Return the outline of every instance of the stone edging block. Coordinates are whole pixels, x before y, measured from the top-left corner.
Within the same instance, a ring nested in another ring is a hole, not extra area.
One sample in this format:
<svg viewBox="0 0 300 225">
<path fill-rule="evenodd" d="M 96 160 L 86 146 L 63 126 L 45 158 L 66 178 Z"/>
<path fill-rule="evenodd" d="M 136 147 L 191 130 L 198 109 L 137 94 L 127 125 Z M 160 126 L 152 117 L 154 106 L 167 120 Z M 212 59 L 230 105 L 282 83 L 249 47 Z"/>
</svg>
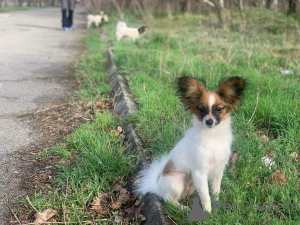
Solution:
<svg viewBox="0 0 300 225">
<path fill-rule="evenodd" d="M 107 71 L 110 78 L 110 84 L 115 94 L 115 103 L 114 110 L 119 116 L 121 120 L 128 118 L 135 110 L 139 110 L 136 104 L 131 98 L 129 91 L 129 87 L 125 78 L 117 73 L 117 68 L 113 60 L 113 52 L 109 47 L 105 54 L 107 62 Z M 142 208 L 141 212 L 146 218 L 145 225 L 154 225 L 166 224 L 167 222 L 163 216 L 161 202 L 157 195 L 148 193 L 144 197 L 142 203 Z M 140 155 L 142 159 L 141 167 L 146 168 L 147 164 L 144 158 L 144 150 L 138 137 L 134 129 L 134 125 L 129 123 L 124 129 L 125 136 L 129 145 L 128 150 L 132 153 Z M 101 31 L 100 38 L 107 43 L 108 39 L 101 27 Z"/>
</svg>

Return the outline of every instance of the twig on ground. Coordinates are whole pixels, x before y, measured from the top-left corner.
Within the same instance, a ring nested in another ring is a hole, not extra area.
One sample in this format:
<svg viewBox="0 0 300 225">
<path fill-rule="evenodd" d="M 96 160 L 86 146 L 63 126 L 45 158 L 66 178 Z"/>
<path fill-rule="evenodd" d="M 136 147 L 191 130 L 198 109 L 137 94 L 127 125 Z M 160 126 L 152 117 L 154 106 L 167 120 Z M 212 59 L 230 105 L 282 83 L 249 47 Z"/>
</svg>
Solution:
<svg viewBox="0 0 300 225">
<path fill-rule="evenodd" d="M 42 150 L 43 150 L 43 149 L 37 146 L 35 142 L 33 142 L 33 144 L 37 149 Z"/>
<path fill-rule="evenodd" d="M 168 215 L 168 217 L 172 222 L 173 223 L 176 225 L 178 224 L 172 219 L 170 215 Z"/>
<path fill-rule="evenodd" d="M 40 110 L 39 110 L 33 113 L 34 114 L 40 113 L 41 112 L 45 112 L 52 109 L 60 107 L 66 105 L 66 103 L 58 105 L 48 106 L 47 108 Z"/>
<path fill-rule="evenodd" d="M 82 225 L 82 224 L 76 210 L 74 206 L 74 204 L 72 204 L 73 209 L 77 217 L 79 223 Z"/>
<path fill-rule="evenodd" d="M 13 215 L 17 221 L 19 225 L 20 224 L 21 225 L 21 223 L 17 216 L 16 215 L 11 208 L 6 200 L 4 200 L 6 204 L 6 205 L 10 210 Z"/>
<path fill-rule="evenodd" d="M 66 189 L 64 203 L 63 210 L 63 214 L 65 225 L 66 223 L 66 218 L 65 211 L 66 201 L 68 194 L 68 176 L 67 178 Z"/>
<path fill-rule="evenodd" d="M 255 108 L 251 117 L 247 123 L 247 125 L 250 123 L 257 109 L 259 96 L 259 91 L 257 94 L 256 104 Z"/>
</svg>

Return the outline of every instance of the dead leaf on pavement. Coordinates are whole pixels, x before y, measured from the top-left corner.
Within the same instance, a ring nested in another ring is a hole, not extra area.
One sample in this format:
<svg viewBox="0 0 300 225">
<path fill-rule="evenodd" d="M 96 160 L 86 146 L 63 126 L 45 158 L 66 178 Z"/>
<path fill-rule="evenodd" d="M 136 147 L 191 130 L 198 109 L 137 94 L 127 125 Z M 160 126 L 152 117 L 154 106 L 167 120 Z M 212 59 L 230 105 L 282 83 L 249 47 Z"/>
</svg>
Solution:
<svg viewBox="0 0 300 225">
<path fill-rule="evenodd" d="M 40 213 L 39 212 L 35 214 L 36 220 L 35 219 L 34 224 L 42 224 L 48 220 L 49 219 L 56 215 L 57 211 L 55 210 L 50 209 L 46 209 L 46 210 Z"/>
</svg>

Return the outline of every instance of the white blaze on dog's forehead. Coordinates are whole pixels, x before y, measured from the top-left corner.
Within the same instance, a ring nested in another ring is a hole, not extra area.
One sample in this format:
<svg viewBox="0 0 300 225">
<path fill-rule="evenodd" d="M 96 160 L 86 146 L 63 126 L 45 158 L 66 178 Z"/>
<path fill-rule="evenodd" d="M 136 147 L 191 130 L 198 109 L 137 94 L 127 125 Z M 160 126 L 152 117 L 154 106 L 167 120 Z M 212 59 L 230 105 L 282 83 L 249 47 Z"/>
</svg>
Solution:
<svg viewBox="0 0 300 225">
<path fill-rule="evenodd" d="M 214 94 L 210 94 L 209 99 L 209 106 L 210 110 L 215 102 L 215 98 Z"/>
</svg>

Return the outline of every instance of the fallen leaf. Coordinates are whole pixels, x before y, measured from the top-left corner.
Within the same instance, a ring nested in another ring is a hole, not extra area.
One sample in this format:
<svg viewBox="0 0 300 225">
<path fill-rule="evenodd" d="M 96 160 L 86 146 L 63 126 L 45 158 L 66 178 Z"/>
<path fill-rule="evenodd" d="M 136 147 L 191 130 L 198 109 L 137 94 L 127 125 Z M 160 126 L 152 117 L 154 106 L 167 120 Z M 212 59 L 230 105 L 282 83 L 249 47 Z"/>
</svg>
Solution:
<svg viewBox="0 0 300 225">
<path fill-rule="evenodd" d="M 41 173 L 40 175 L 40 179 L 43 181 L 48 180 L 46 179 L 50 176 L 49 175 L 45 173 Z"/>
<path fill-rule="evenodd" d="M 41 213 L 39 212 L 35 214 L 36 220 L 35 219 L 34 224 L 42 224 L 46 222 L 46 221 L 56 215 L 57 211 L 55 211 L 57 210 L 47 209 Z"/>
<path fill-rule="evenodd" d="M 96 102 L 95 106 L 97 107 L 95 108 L 101 108 L 101 103 L 100 102 Z"/>
<path fill-rule="evenodd" d="M 114 192 L 118 192 L 122 189 L 122 185 L 119 183 L 117 183 L 113 186 L 112 191 Z"/>
<path fill-rule="evenodd" d="M 111 204 L 111 208 L 115 210 L 115 209 L 119 209 L 121 207 L 122 201 L 120 199 L 116 199 L 118 200 L 116 201 Z"/>
<path fill-rule="evenodd" d="M 63 119 L 59 117 L 58 120 L 58 121 L 62 122 L 63 120 Z"/>
<path fill-rule="evenodd" d="M 274 149 L 269 149 L 267 153 L 266 157 L 273 157 L 274 155 Z"/>
<path fill-rule="evenodd" d="M 123 128 L 120 126 L 119 127 L 118 125 L 117 130 L 121 135 L 123 132 Z"/>
<path fill-rule="evenodd" d="M 263 134 L 262 133 L 261 138 L 262 138 L 264 142 L 268 142 L 269 141 L 269 137 Z"/>
<path fill-rule="evenodd" d="M 295 152 L 293 152 L 289 155 L 295 158 L 297 162 L 300 162 L 299 154 Z"/>
<path fill-rule="evenodd" d="M 93 102 L 91 101 L 87 103 L 86 107 L 89 108 L 93 108 Z"/>
<path fill-rule="evenodd" d="M 103 214 L 107 214 L 109 212 L 109 208 L 108 206 L 110 199 L 109 195 L 106 193 L 99 193 L 94 199 L 91 203 L 91 209 L 96 211 L 101 216 Z"/>
<path fill-rule="evenodd" d="M 238 155 L 238 153 L 236 152 L 234 152 L 231 157 L 231 163 L 232 161 L 231 168 L 232 168 L 236 167 L 235 166 Z"/>
<path fill-rule="evenodd" d="M 111 102 L 109 101 L 103 101 L 104 105 L 106 106 L 110 106 L 111 104 Z"/>
<path fill-rule="evenodd" d="M 115 224 L 116 223 L 118 223 L 122 222 L 123 217 L 118 215 L 116 215 L 114 219 Z"/>
<path fill-rule="evenodd" d="M 130 198 L 130 192 L 123 188 L 123 189 L 120 190 L 120 192 L 119 199 L 123 202 L 127 202 Z"/>
<path fill-rule="evenodd" d="M 282 174 L 281 169 L 278 169 L 277 171 L 272 174 L 269 178 L 269 180 L 271 183 L 282 182 L 284 184 L 288 183 L 287 182 L 287 180 L 283 173 Z"/>
<path fill-rule="evenodd" d="M 74 118 L 78 118 L 82 117 L 82 114 L 78 113 L 75 113 Z"/>
</svg>

